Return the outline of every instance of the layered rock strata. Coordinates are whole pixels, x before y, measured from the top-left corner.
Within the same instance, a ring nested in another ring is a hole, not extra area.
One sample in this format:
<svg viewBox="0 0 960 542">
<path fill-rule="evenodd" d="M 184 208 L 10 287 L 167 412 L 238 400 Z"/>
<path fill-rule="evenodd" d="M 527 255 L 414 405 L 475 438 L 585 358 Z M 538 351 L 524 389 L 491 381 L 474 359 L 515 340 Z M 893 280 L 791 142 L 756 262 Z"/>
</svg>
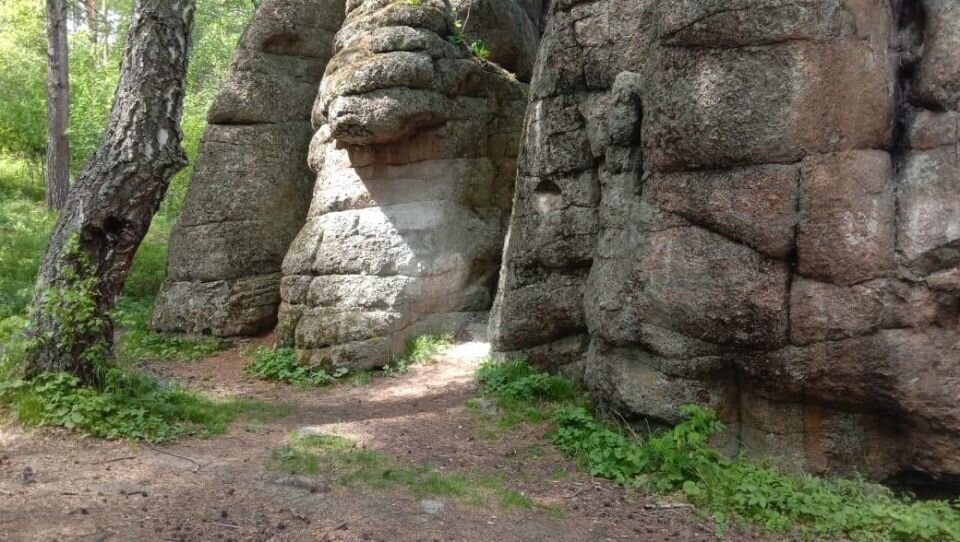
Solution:
<svg viewBox="0 0 960 542">
<path fill-rule="evenodd" d="M 344 18 L 344 0 L 264 0 L 242 37 L 222 87 L 208 115 L 192 179 L 179 220 L 171 235 L 167 265 L 167 278 L 157 299 L 150 325 L 156 330 L 211 334 L 218 336 L 247 335 L 273 328 L 280 299 L 280 266 L 288 247 L 303 224 L 309 205 L 313 176 L 307 166 L 307 151 L 311 137 L 310 112 L 317 88 L 333 49 L 333 39 Z"/>
<path fill-rule="evenodd" d="M 428 332 L 455 331 L 484 316 L 491 305 L 511 202 L 520 129 L 526 101 L 525 86 L 496 65 L 474 58 L 457 36 L 453 15 L 440 0 L 425 0 L 421 3 L 368 0 L 349 3 L 346 21 L 336 37 L 334 57 L 327 68 L 312 114 L 316 131 L 308 158 L 317 178 L 308 218 L 284 260 L 278 340 L 296 347 L 304 360 L 313 365 L 365 369 L 382 366 L 403 349 L 405 339 Z"/>
<path fill-rule="evenodd" d="M 490 329 L 494 349 L 504 356 L 525 355 L 537 363 L 573 374 L 609 406 L 625 415 L 671 424 L 680 420 L 680 404 L 697 403 L 715 408 L 730 427 L 728 448 L 823 474 L 858 470 L 874 478 L 917 477 L 938 483 L 955 483 L 960 472 L 960 208 L 960 11 L 948 0 L 893 2 L 886 0 L 736 0 L 659 2 L 651 0 L 560 0 L 551 13 L 531 85 L 512 220 Z"/>
</svg>

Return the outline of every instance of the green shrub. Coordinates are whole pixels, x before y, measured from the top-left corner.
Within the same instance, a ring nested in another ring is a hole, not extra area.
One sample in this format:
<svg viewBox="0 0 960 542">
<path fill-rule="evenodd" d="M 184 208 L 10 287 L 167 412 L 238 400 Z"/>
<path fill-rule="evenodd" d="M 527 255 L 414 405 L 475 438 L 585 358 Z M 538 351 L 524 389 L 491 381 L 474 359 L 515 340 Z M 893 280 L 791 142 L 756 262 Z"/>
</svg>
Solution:
<svg viewBox="0 0 960 542">
<path fill-rule="evenodd" d="M 487 361 L 481 364 L 477 372 L 477 377 L 484 385 L 486 391 L 498 396 L 516 400 L 565 401 L 575 399 L 575 387 L 571 381 L 565 378 L 542 372 L 536 368 L 522 361 L 511 361 L 500 363 Z"/>
<path fill-rule="evenodd" d="M 908 497 L 894 495 L 889 489 L 857 478 L 826 480 L 809 475 L 792 475 L 741 457 L 728 458 L 709 445 L 710 437 L 725 428 L 712 411 L 688 404 L 681 409 L 686 419 L 674 427 L 643 440 L 619 426 L 603 422 L 564 393 L 553 399 L 552 418 L 554 428 L 547 438 L 562 450 L 581 461 L 593 474 L 627 485 L 646 487 L 660 494 L 679 493 L 723 526 L 730 521 L 755 523 L 771 531 L 795 529 L 816 537 L 843 537 L 853 540 L 937 541 L 960 540 L 960 501 L 915 501 Z M 521 361 L 499 364 L 484 363 L 477 372 L 485 392 L 510 401 L 541 402 L 552 395 L 542 389 L 566 389 L 560 385 L 543 386 L 543 378 L 553 378 Z"/>
<path fill-rule="evenodd" d="M 242 413 L 271 414 L 279 409 L 248 400 L 216 402 L 174 385 L 168 385 L 146 375 L 112 368 L 104 375 L 102 388 L 84 387 L 75 376 L 64 373 L 44 373 L 32 380 L 13 380 L 0 384 L 0 403 L 10 408 L 18 421 L 27 425 L 58 426 L 103 438 L 123 438 L 159 442 L 173 440 L 190 435 L 205 436 L 224 432 L 229 422 Z"/>
<path fill-rule="evenodd" d="M 299 361 L 296 351 L 292 348 L 288 347 L 273 349 L 260 347 L 254 351 L 254 360 L 245 367 L 245 373 L 268 380 L 302 386 L 316 386 L 328 384 L 348 373 L 347 369 L 338 369 L 333 375 L 321 369 L 314 369 Z"/>
<path fill-rule="evenodd" d="M 158 292 L 166 276 L 165 270 L 168 241 L 172 224 L 162 215 L 156 215 L 148 232 L 138 249 L 124 285 L 123 297 L 135 299 L 146 299 L 153 300 Z"/>
</svg>

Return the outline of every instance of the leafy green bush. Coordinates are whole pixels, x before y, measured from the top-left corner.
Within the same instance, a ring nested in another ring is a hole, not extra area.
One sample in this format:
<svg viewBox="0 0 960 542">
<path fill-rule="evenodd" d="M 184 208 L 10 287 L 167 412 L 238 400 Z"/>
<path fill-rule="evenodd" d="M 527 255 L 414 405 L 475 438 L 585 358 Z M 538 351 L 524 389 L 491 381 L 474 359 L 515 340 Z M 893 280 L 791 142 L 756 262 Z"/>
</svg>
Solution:
<svg viewBox="0 0 960 542">
<path fill-rule="evenodd" d="M 254 360 L 245 367 L 245 373 L 268 380 L 302 386 L 316 386 L 328 384 L 336 379 L 346 375 L 348 371 L 344 369 L 339 369 L 332 375 L 323 370 L 311 368 L 299 360 L 296 352 L 293 348 L 287 347 L 272 349 L 260 347 L 254 351 Z"/>
<path fill-rule="evenodd" d="M 58 426 L 103 438 L 124 438 L 157 442 L 173 440 L 189 435 L 209 435 L 223 433 L 229 422 L 242 413 L 270 414 L 278 409 L 254 401 L 242 400 L 215 402 L 174 385 L 167 385 L 149 376 L 112 368 L 105 375 L 102 388 L 97 389 L 81 385 L 77 378 L 66 373 L 44 373 L 32 380 L 16 380 L 0 383 L 0 403 L 10 408 L 18 421 L 25 424 L 43 426 Z"/>
<path fill-rule="evenodd" d="M 661 494 L 680 493 L 700 509 L 714 517 L 721 526 L 729 521 L 757 523 L 769 531 L 796 529 L 817 537 L 843 537 L 853 540 L 935 541 L 960 540 L 960 501 L 915 501 L 908 497 L 898 497 L 885 487 L 858 479 L 826 480 L 809 475 L 792 475 L 741 457 L 728 458 L 709 445 L 709 437 L 725 429 L 713 412 L 694 405 L 685 405 L 682 410 L 685 420 L 671 429 L 642 440 L 632 433 L 601 420 L 563 393 L 551 409 L 554 428 L 549 437 L 552 443 L 584 463 L 593 474 L 627 485 L 646 487 Z M 501 364 L 483 364 L 477 373 L 486 393 L 513 401 L 542 401 L 550 395 L 541 391 L 543 378 L 561 378 L 542 374 L 524 362 L 510 362 Z"/>
<path fill-rule="evenodd" d="M 588 467 L 592 475 L 610 479 L 622 484 L 628 483 L 643 472 L 647 462 L 642 446 L 619 432 L 611 429 L 600 423 L 584 407 L 568 405 L 558 409 L 553 419 L 555 430 L 550 437 L 551 442 L 567 453 L 582 460 Z"/>
<path fill-rule="evenodd" d="M 477 372 L 477 377 L 484 385 L 486 391 L 498 396 L 518 400 L 565 401 L 574 399 L 576 390 L 572 382 L 565 378 L 545 373 L 523 361 L 510 361 L 498 363 L 488 361 L 481 364 Z"/>
</svg>

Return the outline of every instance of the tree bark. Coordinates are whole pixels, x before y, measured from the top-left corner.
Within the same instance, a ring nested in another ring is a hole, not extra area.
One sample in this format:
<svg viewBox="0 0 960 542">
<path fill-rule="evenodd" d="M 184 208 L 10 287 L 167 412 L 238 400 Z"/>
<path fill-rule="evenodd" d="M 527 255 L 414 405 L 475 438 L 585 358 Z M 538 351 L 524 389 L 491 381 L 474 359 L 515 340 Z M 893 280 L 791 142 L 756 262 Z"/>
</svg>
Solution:
<svg viewBox="0 0 960 542">
<path fill-rule="evenodd" d="M 69 186 L 69 144 L 67 136 L 69 117 L 69 90 L 67 28 L 67 12 L 64 0 L 46 0 L 47 32 L 47 164 L 46 203 L 49 209 L 61 209 L 65 203 Z"/>
<path fill-rule="evenodd" d="M 85 17 L 88 29 L 91 34 L 91 39 L 94 44 L 98 44 L 97 4 L 96 0 L 84 0 L 84 5 Z"/>
<path fill-rule="evenodd" d="M 28 376 L 47 371 L 67 371 L 87 382 L 94 381 L 100 362 L 110 360 L 113 330 L 110 314 L 121 291 L 134 256 L 169 185 L 170 178 L 187 163 L 182 147 L 180 126 L 195 5 L 195 0 L 136 0 L 122 60 L 120 80 L 105 133 L 92 157 L 88 160 L 78 176 L 58 220 L 41 265 L 32 306 L 31 343 L 24 365 Z"/>
</svg>

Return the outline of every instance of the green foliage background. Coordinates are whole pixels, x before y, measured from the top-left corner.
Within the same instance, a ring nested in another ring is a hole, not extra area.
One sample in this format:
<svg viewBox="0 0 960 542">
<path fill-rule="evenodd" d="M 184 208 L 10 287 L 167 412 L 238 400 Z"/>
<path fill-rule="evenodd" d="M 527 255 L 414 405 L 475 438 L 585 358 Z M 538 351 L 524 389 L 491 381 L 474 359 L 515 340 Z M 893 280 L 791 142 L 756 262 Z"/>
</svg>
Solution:
<svg viewBox="0 0 960 542">
<path fill-rule="evenodd" d="M 0 155 L 26 162 L 25 180 L 42 188 L 42 167 L 45 151 L 45 61 L 45 25 L 42 0 L 4 0 L 0 5 L 0 145 Z M 71 147 L 71 170 L 76 174 L 96 146 L 106 123 L 118 79 L 124 39 L 133 4 L 133 0 L 112 0 L 109 12 L 99 14 L 110 21 L 109 50 L 105 55 L 103 34 L 94 42 L 92 32 L 84 25 L 70 24 L 69 46 L 71 109 L 69 134 Z M 239 37 L 255 10 L 252 0 L 198 0 L 183 121 L 184 145 L 192 164 L 205 123 L 205 114 L 217 92 Z M 175 176 L 161 212 L 168 221 L 176 217 L 192 172 L 192 165 Z"/>
<path fill-rule="evenodd" d="M 34 294 L 34 283 L 40 259 L 57 216 L 44 207 L 44 170 L 46 135 L 46 39 L 43 0 L 1 0 L 0 5 L 0 404 L 23 423 L 62 426 L 103 437 L 120 437 L 161 441 L 189 434 L 221 432 L 230 419 L 254 407 L 240 402 L 216 402 L 163 384 L 129 369 L 130 363 L 145 359 L 188 361 L 203 357 L 223 347 L 216 339 L 169 336 L 150 332 L 145 322 L 164 275 L 167 241 L 190 179 L 208 109 L 217 92 L 236 45 L 256 6 L 253 0 L 198 0 L 182 126 L 184 146 L 192 165 L 175 176 L 162 207 L 139 249 L 113 320 L 119 325 L 115 361 L 98 389 L 81 386 L 73 376 L 57 373 L 29 381 L 18 380 L 16 368 L 30 339 L 23 331 L 27 322 L 25 310 Z M 70 168 L 74 176 L 94 150 L 105 128 L 118 79 L 125 36 L 134 0 L 110 0 L 109 10 L 96 16 L 96 40 L 88 24 L 68 7 L 71 118 L 68 133 L 71 145 Z"/>
</svg>

